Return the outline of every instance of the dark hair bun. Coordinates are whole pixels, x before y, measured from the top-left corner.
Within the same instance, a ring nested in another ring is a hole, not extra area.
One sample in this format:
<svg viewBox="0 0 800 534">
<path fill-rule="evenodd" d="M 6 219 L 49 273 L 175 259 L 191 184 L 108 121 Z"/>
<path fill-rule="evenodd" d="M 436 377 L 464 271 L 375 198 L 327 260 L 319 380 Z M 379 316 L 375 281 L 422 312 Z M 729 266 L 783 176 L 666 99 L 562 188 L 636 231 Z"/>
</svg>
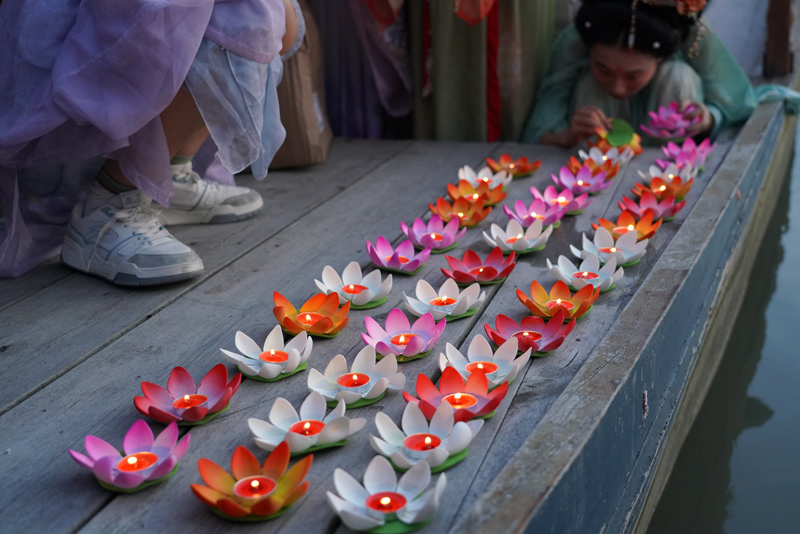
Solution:
<svg viewBox="0 0 800 534">
<path fill-rule="evenodd" d="M 695 19 L 679 14 L 674 6 L 651 6 L 640 1 L 637 3 L 634 48 L 639 51 L 663 58 L 670 56 L 676 51 L 695 23 Z M 590 48 L 596 43 L 627 47 L 633 13 L 631 0 L 585 0 L 575 17 L 575 25 L 584 43 Z"/>
</svg>

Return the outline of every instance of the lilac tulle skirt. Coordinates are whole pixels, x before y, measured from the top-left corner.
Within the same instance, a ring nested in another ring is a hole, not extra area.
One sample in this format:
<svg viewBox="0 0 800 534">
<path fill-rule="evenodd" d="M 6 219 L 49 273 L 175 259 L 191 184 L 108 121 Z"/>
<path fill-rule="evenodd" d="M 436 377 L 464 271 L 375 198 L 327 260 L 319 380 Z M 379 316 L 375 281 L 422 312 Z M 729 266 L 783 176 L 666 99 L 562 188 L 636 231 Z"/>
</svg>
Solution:
<svg viewBox="0 0 800 534">
<path fill-rule="evenodd" d="M 58 251 L 71 208 L 107 158 L 115 159 L 131 182 L 162 205 L 168 205 L 172 192 L 168 150 L 159 117 L 181 87 L 190 89 L 219 149 L 218 160 L 232 173 L 251 165 L 259 179 L 266 175 L 267 164 L 283 139 L 275 89 L 281 76 L 280 49 L 285 24 L 282 0 L 4 0 L 0 5 L 0 127 L 0 197 L 4 222 L 0 232 L 0 276 L 18 276 Z"/>
</svg>

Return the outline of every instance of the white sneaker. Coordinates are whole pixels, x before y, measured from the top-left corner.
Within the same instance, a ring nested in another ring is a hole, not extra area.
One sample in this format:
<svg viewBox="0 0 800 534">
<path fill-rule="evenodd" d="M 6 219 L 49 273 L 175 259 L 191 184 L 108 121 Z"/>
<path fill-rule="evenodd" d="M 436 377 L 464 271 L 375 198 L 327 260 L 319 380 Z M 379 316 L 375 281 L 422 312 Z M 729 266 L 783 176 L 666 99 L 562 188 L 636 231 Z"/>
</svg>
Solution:
<svg viewBox="0 0 800 534">
<path fill-rule="evenodd" d="M 218 223 L 235 222 L 250 218 L 256 215 L 263 205 L 263 200 L 257 192 L 249 188 L 225 185 L 203 179 L 193 170 L 191 161 L 185 164 L 171 166 L 173 183 L 175 190 L 170 206 L 162 211 L 160 217 L 165 225 Z"/>
<path fill-rule="evenodd" d="M 77 270 L 103 278 L 119 285 L 135 286 L 165 284 L 195 277 L 203 273 L 203 262 L 193 250 L 176 239 L 159 222 L 157 211 L 150 207 L 151 199 L 138 191 L 131 191 L 112 196 L 111 200 L 89 213 L 84 213 L 85 204 L 81 203 L 74 207 L 62 249 L 61 258 L 64 263 Z"/>
</svg>

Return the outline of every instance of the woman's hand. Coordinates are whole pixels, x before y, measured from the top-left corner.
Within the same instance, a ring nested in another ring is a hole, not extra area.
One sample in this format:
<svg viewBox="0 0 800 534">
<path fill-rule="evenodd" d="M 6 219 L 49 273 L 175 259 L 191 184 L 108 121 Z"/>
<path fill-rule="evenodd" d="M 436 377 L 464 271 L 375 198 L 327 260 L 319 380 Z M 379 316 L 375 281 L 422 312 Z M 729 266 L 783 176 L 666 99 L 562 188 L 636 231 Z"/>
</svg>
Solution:
<svg viewBox="0 0 800 534">
<path fill-rule="evenodd" d="M 706 135 L 710 132 L 714 125 L 714 120 L 713 116 L 705 105 L 701 102 L 686 101 L 682 103 L 680 110 L 687 119 L 693 120 L 697 117 L 702 117 L 701 120 L 687 128 L 687 135 L 693 137 L 697 135 Z M 694 109 L 689 111 L 688 113 L 684 113 L 687 108 L 694 106 Z"/>
<path fill-rule="evenodd" d="M 542 135 L 538 142 L 542 144 L 550 144 L 563 147 L 571 147 L 576 145 L 585 139 L 596 134 L 595 128 L 611 129 L 611 124 L 609 120 L 599 108 L 589 106 L 585 106 L 576 110 L 571 118 L 570 125 L 563 131 L 556 133 L 549 132 Z"/>
</svg>

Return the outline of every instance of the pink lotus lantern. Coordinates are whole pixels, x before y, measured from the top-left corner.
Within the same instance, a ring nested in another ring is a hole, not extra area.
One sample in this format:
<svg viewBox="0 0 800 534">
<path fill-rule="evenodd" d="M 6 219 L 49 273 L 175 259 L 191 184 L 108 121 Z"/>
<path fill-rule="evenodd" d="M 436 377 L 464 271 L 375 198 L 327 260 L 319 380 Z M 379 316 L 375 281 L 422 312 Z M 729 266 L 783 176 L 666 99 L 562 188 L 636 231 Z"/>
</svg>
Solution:
<svg viewBox="0 0 800 534">
<path fill-rule="evenodd" d="M 102 487 L 108 490 L 123 493 L 134 493 L 171 477 L 177 469 L 178 463 L 187 451 L 190 443 L 190 434 L 178 441 L 179 432 L 176 423 L 170 423 L 155 439 L 152 431 L 145 421 L 137 420 L 126 433 L 123 442 L 124 457 L 113 445 L 92 435 L 86 435 L 84 442 L 88 456 L 69 449 L 70 456 L 80 465 L 92 471 Z"/>
<path fill-rule="evenodd" d="M 568 189 L 575 195 L 581 195 L 585 193 L 594 194 L 598 193 L 606 188 L 611 184 L 611 180 L 607 180 L 605 173 L 601 171 L 594 175 L 588 166 L 583 166 L 577 173 L 573 173 L 566 165 L 560 169 L 558 176 L 551 174 L 551 178 L 556 185 L 563 188 Z"/>
<path fill-rule="evenodd" d="M 454 248 L 457 242 L 466 232 L 466 228 L 459 230 L 459 222 L 456 218 L 452 219 L 445 225 L 439 215 L 434 214 L 426 224 L 421 218 L 417 218 L 410 228 L 403 222 L 401 222 L 401 228 L 403 232 L 415 246 L 420 249 L 430 249 L 432 253 L 440 253 L 445 252 Z"/>
<path fill-rule="evenodd" d="M 483 325 L 488 337 L 498 346 L 502 346 L 510 337 L 515 337 L 518 342 L 518 349 L 520 353 L 530 349 L 536 356 L 543 356 L 548 354 L 559 347 L 574 328 L 578 321 L 571 321 L 564 325 L 567 314 L 560 307 L 553 317 L 547 321 L 539 317 L 533 316 L 524 317 L 519 324 L 508 316 L 500 314 L 496 316 L 496 329 L 492 329 L 487 322 Z"/>
<path fill-rule="evenodd" d="M 503 282 L 516 265 L 514 252 L 510 253 L 508 257 L 504 259 L 502 250 L 498 246 L 490 252 L 485 261 L 481 260 L 477 253 L 468 248 L 461 260 L 450 256 L 444 256 L 452 270 L 442 268 L 442 273 L 449 278 L 454 279 L 459 285 L 468 285 L 476 282 L 480 284 L 493 284 Z"/>
<path fill-rule="evenodd" d="M 674 197 L 670 196 L 660 201 L 658 201 L 651 191 L 643 191 L 638 203 L 635 201 L 623 196 L 621 201 L 618 201 L 619 208 L 624 211 L 626 210 L 641 218 L 648 213 L 652 213 L 653 219 L 662 219 L 665 221 L 669 221 L 675 218 L 676 214 L 684 207 L 686 200 L 676 203 Z"/>
<path fill-rule="evenodd" d="M 674 141 L 661 148 L 666 157 L 676 163 L 679 168 L 683 167 L 687 163 L 697 168 L 702 169 L 708 156 L 716 147 L 716 143 L 712 144 L 708 138 L 704 139 L 701 143 L 697 144 L 692 138 L 686 138 L 680 147 Z"/>
<path fill-rule="evenodd" d="M 504 205 L 503 209 L 508 218 L 515 220 L 520 223 L 523 227 L 529 227 L 536 220 L 540 220 L 545 227 L 552 225 L 557 228 L 566 213 L 564 209 L 557 205 L 552 205 L 543 200 L 535 198 L 530 205 L 526 205 L 524 201 L 518 199 L 515 203 L 513 212 L 508 206 Z"/>
<path fill-rule="evenodd" d="M 485 373 L 481 371 L 472 372 L 466 382 L 455 368 L 447 367 L 442 371 L 438 389 L 426 375 L 419 373 L 416 383 L 416 390 L 419 400 L 404 391 L 403 396 L 406 401 L 417 403 L 425 416 L 428 420 L 432 419 L 437 409 L 442 402 L 449 402 L 454 410 L 454 421 L 467 421 L 477 418 L 489 418 L 506 395 L 508 388 L 508 382 L 504 382 L 496 388 L 489 392 L 487 379 Z"/>
<path fill-rule="evenodd" d="M 649 125 L 641 125 L 641 130 L 653 138 L 662 139 L 669 139 L 682 138 L 686 137 L 688 128 L 699 123 L 702 119 L 701 115 L 690 119 L 687 116 L 692 112 L 696 110 L 696 105 L 690 104 L 686 109 L 681 110 L 679 104 L 675 102 L 671 102 L 668 106 L 659 106 L 657 112 L 649 111 L 650 121 Z"/>
<path fill-rule="evenodd" d="M 584 193 L 580 195 L 576 196 L 568 189 L 563 189 L 559 192 L 554 186 L 548 186 L 542 194 L 535 186 L 530 188 L 531 193 L 535 199 L 539 199 L 552 206 L 557 206 L 564 211 L 565 215 L 577 215 L 583 212 L 583 210 L 591 204 L 592 200 L 588 197 L 588 193 Z"/>
<path fill-rule="evenodd" d="M 144 381 L 140 384 L 145 397 L 138 396 L 134 397 L 134 404 L 137 410 L 161 423 L 175 422 L 183 426 L 192 426 L 205 424 L 228 408 L 230 399 L 240 386 L 242 375 L 238 372 L 229 382 L 227 371 L 223 364 L 218 364 L 208 372 L 197 387 L 189 372 L 179 366 L 171 371 L 166 390 L 158 385 Z"/>
<path fill-rule="evenodd" d="M 389 243 L 383 236 L 379 236 L 374 247 L 371 242 L 367 241 L 366 248 L 369 255 L 372 260 L 380 269 L 407 275 L 413 275 L 418 273 L 422 268 L 430 256 L 431 250 L 427 248 L 416 254 L 412 240 L 405 240 L 397 246 L 397 249 L 393 249 Z"/>
<path fill-rule="evenodd" d="M 374 347 L 376 353 L 382 356 L 394 355 L 399 363 L 421 358 L 427 355 L 438 341 L 446 325 L 446 318 L 437 323 L 429 312 L 424 314 L 411 325 L 403 311 L 395 307 L 387 316 L 384 330 L 377 321 L 370 317 L 365 317 L 365 322 L 367 334 L 362 333 L 362 339 L 366 344 Z"/>
</svg>

